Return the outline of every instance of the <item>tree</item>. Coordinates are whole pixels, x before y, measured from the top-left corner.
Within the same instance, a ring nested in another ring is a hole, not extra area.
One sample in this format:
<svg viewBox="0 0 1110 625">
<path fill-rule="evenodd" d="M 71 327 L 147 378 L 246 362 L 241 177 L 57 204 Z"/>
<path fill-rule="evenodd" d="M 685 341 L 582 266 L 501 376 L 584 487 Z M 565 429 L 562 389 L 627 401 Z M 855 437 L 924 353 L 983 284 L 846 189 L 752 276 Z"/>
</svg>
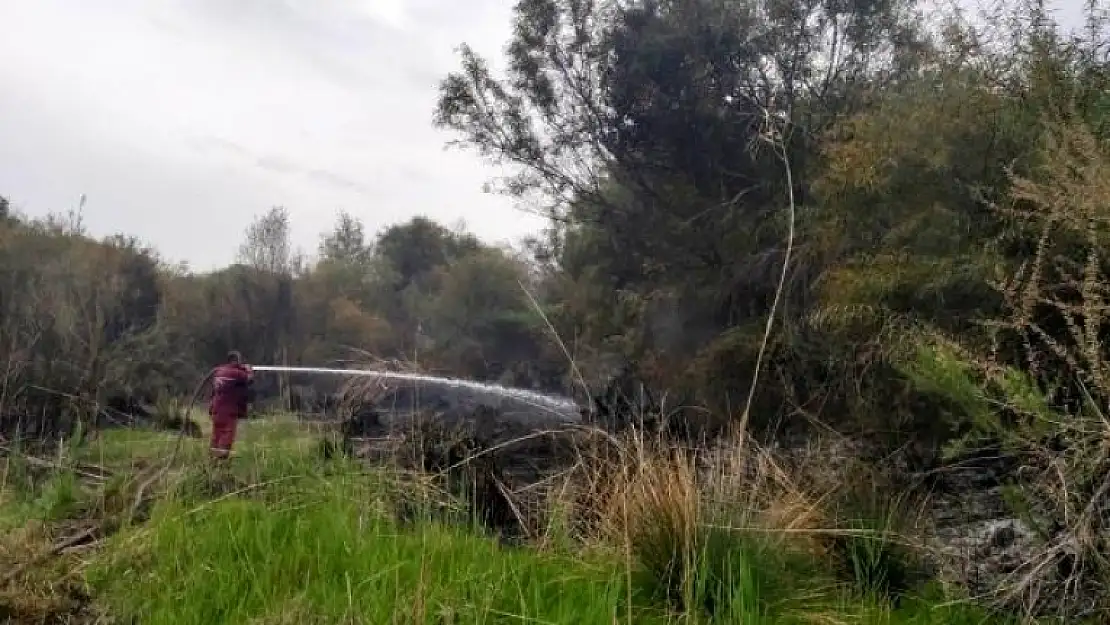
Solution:
<svg viewBox="0 0 1110 625">
<path fill-rule="evenodd" d="M 722 0 L 583 2 L 576 0 L 521 0 L 516 4 L 514 36 L 508 47 L 509 72 L 503 79 L 493 76 L 486 62 L 464 47 L 461 68 L 443 81 L 435 122 L 455 132 L 459 143 L 514 171 L 500 189 L 515 196 L 541 196 L 548 215 L 562 225 L 561 264 L 579 280 L 600 280 L 594 311 L 615 311 L 617 293 L 635 308 L 660 311 L 638 322 L 652 326 L 663 320 L 696 330 L 691 337 L 676 337 L 677 355 L 686 355 L 734 326 L 750 324 L 765 314 L 776 286 L 785 229 L 786 182 L 780 159 L 762 147 L 768 125 L 782 126 L 800 204 L 810 203 L 810 187 L 820 168 L 817 147 L 823 132 L 836 120 L 865 106 L 882 89 L 918 71 L 926 41 L 915 30 L 912 2 L 777 0 L 743 3 Z M 798 270 L 789 286 L 800 294 L 814 272 Z M 639 353 L 654 333 L 644 331 L 628 348 Z M 805 316 L 804 306 L 786 306 L 791 315 Z"/>
<path fill-rule="evenodd" d="M 336 224 L 331 232 L 322 237 L 319 248 L 319 254 L 322 262 L 327 262 L 360 265 L 367 265 L 372 255 L 372 249 L 367 244 L 362 222 L 343 210 L 338 216 Z"/>
<path fill-rule="evenodd" d="M 408 222 L 392 226 L 380 234 L 376 243 L 376 256 L 388 265 L 396 275 L 392 285 L 395 291 L 400 292 L 412 285 L 418 285 L 425 281 L 435 269 L 454 261 L 479 248 L 480 244 L 472 235 L 456 233 L 424 217 L 417 217 Z"/>
<path fill-rule="evenodd" d="M 566 218 L 566 209 L 578 200 L 604 203 L 605 181 L 611 180 L 650 198 L 667 191 L 657 175 L 677 176 L 720 203 L 762 181 L 735 171 L 735 160 L 747 161 L 751 138 L 770 114 L 801 128 L 794 136 L 803 141 L 832 117 L 858 104 L 866 93 L 912 69 L 916 51 L 923 45 L 913 28 L 912 2 L 781 0 L 740 3 L 717 0 L 598 2 L 575 0 L 518 0 L 515 9 L 515 34 L 508 47 L 509 72 L 504 80 L 492 76 L 485 61 L 464 45 L 461 70 L 443 80 L 435 122 L 457 133 L 460 143 L 501 164 L 512 165 L 517 171 L 501 189 L 517 196 L 536 190 L 546 197 L 552 217 Z"/>
<path fill-rule="evenodd" d="M 482 379 L 497 378 L 506 373 L 512 363 L 526 363 L 536 359 L 541 351 L 537 344 L 539 319 L 529 305 L 521 286 L 527 279 L 527 268 L 501 251 L 494 249 L 483 249 L 469 254 L 455 262 L 437 268 L 437 290 L 421 302 L 420 316 L 426 320 L 423 329 L 431 340 L 439 362 L 448 370 L 461 371 Z"/>
<path fill-rule="evenodd" d="M 288 213 L 284 207 L 273 207 L 270 211 L 256 218 L 247 229 L 245 240 L 239 249 L 239 261 L 258 270 L 275 274 L 293 274 L 300 267 L 300 258 L 293 248 Z"/>
<path fill-rule="evenodd" d="M 302 271 L 302 257 L 293 249 L 288 213 L 284 207 L 273 207 L 270 211 L 256 219 L 247 229 L 245 241 L 240 249 L 240 261 L 254 270 L 255 274 L 236 273 L 238 288 L 243 295 L 258 291 L 266 293 L 262 309 L 248 317 L 249 324 L 260 324 L 264 335 L 260 350 L 254 353 L 253 357 L 284 363 L 288 361 L 290 344 L 296 332 L 296 306 L 294 300 L 294 276 Z M 280 385 L 283 397 L 288 401 L 288 379 L 283 374 Z"/>
</svg>

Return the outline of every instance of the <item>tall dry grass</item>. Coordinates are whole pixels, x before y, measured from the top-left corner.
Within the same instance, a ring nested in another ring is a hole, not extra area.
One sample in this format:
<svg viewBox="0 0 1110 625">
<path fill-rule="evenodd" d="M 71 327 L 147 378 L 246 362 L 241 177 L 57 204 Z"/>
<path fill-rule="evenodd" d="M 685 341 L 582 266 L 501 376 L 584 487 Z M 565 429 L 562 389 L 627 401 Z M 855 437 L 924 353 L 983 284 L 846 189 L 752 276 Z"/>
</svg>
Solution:
<svg viewBox="0 0 1110 625">
<path fill-rule="evenodd" d="M 631 429 L 618 437 L 598 430 L 580 434 L 576 464 L 548 485 L 547 494 L 548 533 L 537 538 L 540 545 L 578 544 L 609 551 L 636 573 L 639 588 L 648 588 L 674 610 L 752 618 L 770 608 L 781 592 L 806 594 L 817 604 L 846 592 L 887 600 L 914 589 L 924 550 L 895 495 L 888 506 L 864 506 L 859 494 L 860 473 L 849 459 L 837 466 L 820 446 L 788 461 L 748 440 L 727 439 L 709 448 L 682 448 L 660 435 Z"/>
</svg>

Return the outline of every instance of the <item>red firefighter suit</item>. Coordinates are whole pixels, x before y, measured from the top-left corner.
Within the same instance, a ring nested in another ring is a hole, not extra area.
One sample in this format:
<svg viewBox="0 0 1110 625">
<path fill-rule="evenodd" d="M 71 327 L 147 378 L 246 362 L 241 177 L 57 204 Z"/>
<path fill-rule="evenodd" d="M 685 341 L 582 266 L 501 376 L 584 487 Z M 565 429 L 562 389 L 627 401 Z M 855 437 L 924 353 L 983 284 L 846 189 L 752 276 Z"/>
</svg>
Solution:
<svg viewBox="0 0 1110 625">
<path fill-rule="evenodd" d="M 236 363 L 225 363 L 215 368 L 212 375 L 213 394 L 209 407 L 209 412 L 212 422 L 211 449 L 215 452 L 229 453 L 234 443 L 238 420 L 246 416 L 250 394 L 250 388 L 253 381 L 253 373 L 249 367 Z"/>
</svg>

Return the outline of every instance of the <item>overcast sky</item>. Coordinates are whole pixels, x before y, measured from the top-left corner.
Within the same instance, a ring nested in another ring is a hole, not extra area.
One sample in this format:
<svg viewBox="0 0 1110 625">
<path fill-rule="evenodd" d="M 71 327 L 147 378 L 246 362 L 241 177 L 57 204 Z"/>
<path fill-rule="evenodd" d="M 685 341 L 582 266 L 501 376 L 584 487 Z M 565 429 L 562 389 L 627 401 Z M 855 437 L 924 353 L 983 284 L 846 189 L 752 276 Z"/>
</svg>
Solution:
<svg viewBox="0 0 1110 625">
<path fill-rule="evenodd" d="M 491 242 L 514 240 L 541 227 L 540 220 L 514 209 L 510 200 L 481 192 L 482 184 L 497 173 L 472 154 L 443 148 L 450 136 L 430 126 L 438 81 L 457 65 L 455 46 L 466 41 L 488 57 L 497 57 L 509 35 L 511 0 L 0 0 L 0 192 L 28 215 L 74 209 L 81 194 L 88 194 L 84 221 L 96 236 L 120 232 L 137 235 L 173 260 L 186 260 L 199 270 L 232 262 L 250 219 L 277 204 L 289 208 L 297 244 L 311 252 L 341 208 L 361 218 L 371 231 L 421 213 L 449 225 L 463 219 L 471 230 Z M 1080 0 L 1056 0 L 1068 13 L 1077 14 Z"/>
<path fill-rule="evenodd" d="M 298 244 L 311 251 L 341 208 L 361 218 L 372 231 L 421 213 L 450 225 L 461 218 L 486 240 L 512 240 L 541 226 L 538 220 L 514 209 L 508 199 L 482 192 L 482 183 L 497 173 L 472 154 L 443 148 L 450 136 L 430 126 L 438 81 L 456 65 L 455 48 L 464 41 L 493 56 L 510 35 L 510 0 L 0 0 L 0 191 L 30 215 L 73 208 L 82 192 L 86 194 L 85 222 L 94 233 L 130 232 L 157 246 L 170 260 L 189 260 L 197 269 L 231 262 L 249 220 L 274 205 L 287 206 Z"/>
</svg>

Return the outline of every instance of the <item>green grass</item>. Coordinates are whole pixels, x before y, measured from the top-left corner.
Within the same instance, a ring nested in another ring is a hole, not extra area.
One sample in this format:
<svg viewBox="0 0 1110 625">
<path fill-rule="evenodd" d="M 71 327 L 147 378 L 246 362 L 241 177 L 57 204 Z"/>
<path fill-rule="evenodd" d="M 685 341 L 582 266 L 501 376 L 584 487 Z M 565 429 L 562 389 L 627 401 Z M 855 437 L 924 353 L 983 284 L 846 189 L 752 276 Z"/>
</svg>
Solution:
<svg viewBox="0 0 1110 625">
<path fill-rule="evenodd" d="M 140 465 L 160 460 L 170 455 L 178 444 L 178 433 L 145 429 L 115 429 L 102 432 L 77 452 L 77 460 L 110 467 L 123 467 Z M 314 449 L 318 438 L 312 428 L 287 415 L 277 415 L 264 419 L 248 420 L 239 422 L 236 449 L 239 463 L 248 465 L 275 455 L 302 456 Z M 201 412 L 193 412 L 193 418 L 201 427 L 202 435 L 200 439 L 185 438 L 181 443 L 179 453 L 183 461 L 202 462 L 207 452 L 207 442 L 211 425 L 207 417 Z"/>
<path fill-rule="evenodd" d="M 819 622 L 876 625 L 970 625 L 1003 623 L 972 607 L 944 604 L 940 593 L 922 591 L 905 599 L 897 609 L 884 599 L 865 597 L 817 563 L 778 545 L 724 532 L 715 534 L 696 559 L 690 611 L 679 614 L 672 601 L 659 595 L 658 580 L 616 548 L 548 552 L 503 546 L 466 523 L 447 523 L 428 515 L 402 527 L 393 519 L 398 499 L 423 501 L 389 475 L 365 471 L 354 464 L 318 459 L 314 434 L 289 419 L 244 423 L 238 453 L 227 473 L 204 469 L 205 440 L 184 440 L 180 457 L 193 467 L 176 471 L 163 486 L 163 494 L 145 522 L 124 527 L 94 553 L 84 555 L 84 581 L 102 609 L 124 623 L 132 619 L 145 623 L 377 623 L 446 624 L 512 623 L 788 625 Z M 19 519 L 57 520 L 91 513 L 113 487 L 89 488 L 65 473 L 4 499 L 10 528 Z M 110 431 L 74 453 L 77 459 L 120 469 L 148 466 L 172 451 L 176 438 L 163 432 Z"/>
<path fill-rule="evenodd" d="M 163 503 L 147 525 L 116 536 L 88 575 L 89 582 L 116 615 L 142 617 L 142 623 L 449 623 L 531 623 L 588 624 L 684 622 L 652 603 L 647 584 L 616 557 L 581 557 L 505 547 L 465 527 L 452 527 L 430 521 L 403 530 L 389 520 L 378 486 L 355 475 L 339 474 L 287 480 L 267 495 L 259 492 L 206 505 L 180 499 Z M 857 599 L 834 588 L 794 595 L 756 583 L 760 566 L 776 566 L 767 553 L 751 550 L 735 554 L 744 560 L 716 618 L 704 622 L 756 625 L 808 623 L 818 616 L 876 624 L 955 625 L 990 622 L 971 609 L 936 609 L 923 600 L 894 611 L 883 602 Z"/>
<path fill-rule="evenodd" d="M 620 609 L 625 588 L 618 568 L 506 548 L 466 530 L 426 522 L 416 530 L 402 531 L 387 518 L 374 490 L 356 480 L 334 476 L 326 479 L 308 478 L 284 485 L 279 498 L 227 500 L 193 512 L 181 502 L 165 503 L 142 534 L 137 553 L 129 545 L 135 535 L 120 535 L 108 558 L 91 573 L 89 582 L 102 590 L 109 604 L 122 615 L 142 615 L 144 623 L 243 623 L 261 619 L 272 622 L 360 622 L 463 623 L 540 622 L 610 624 Z M 283 621 L 293 611 L 297 619 Z"/>
</svg>

